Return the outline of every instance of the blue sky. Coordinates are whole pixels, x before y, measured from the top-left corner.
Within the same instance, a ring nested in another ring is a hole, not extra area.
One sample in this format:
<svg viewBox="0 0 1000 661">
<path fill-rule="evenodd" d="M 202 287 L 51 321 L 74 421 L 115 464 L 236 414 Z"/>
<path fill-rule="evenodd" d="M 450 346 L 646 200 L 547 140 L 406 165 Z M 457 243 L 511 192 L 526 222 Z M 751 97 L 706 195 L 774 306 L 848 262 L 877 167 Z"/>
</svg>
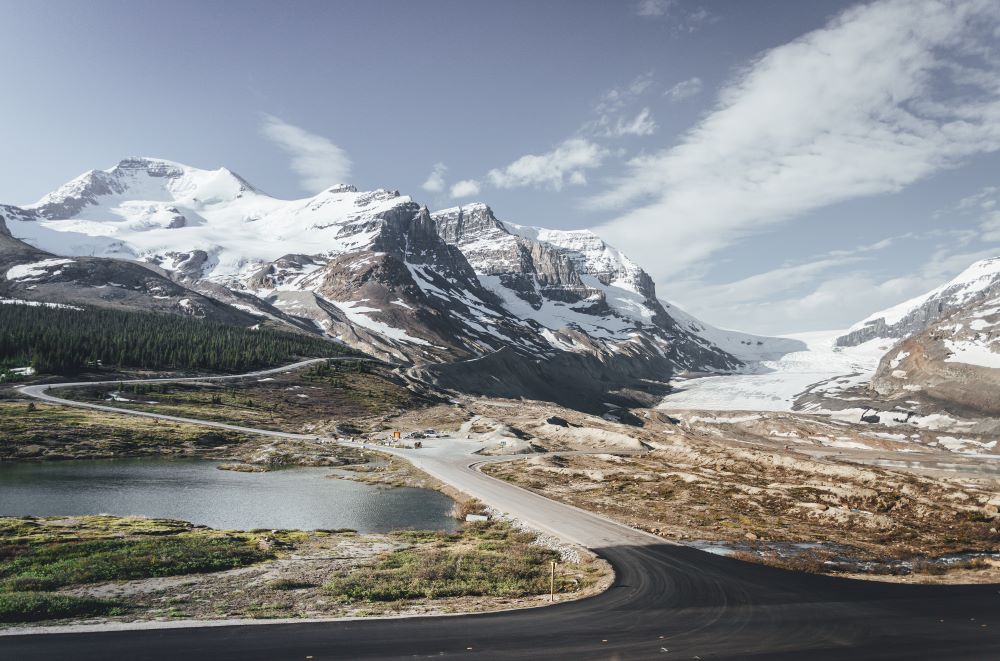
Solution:
<svg viewBox="0 0 1000 661">
<path fill-rule="evenodd" d="M 157 156 L 206 168 L 228 166 L 271 195 L 296 198 L 340 181 L 399 190 L 436 209 L 482 199 L 506 221 L 557 228 L 592 228 L 651 271 L 662 297 L 719 326 L 771 333 L 837 328 L 937 285 L 976 259 L 1000 253 L 1000 1 L 890 0 L 867 2 L 637 0 L 633 1 L 193 2 L 1 0 L 0 84 L 6 92 L 0 110 L 0 201 L 27 204 L 87 169 L 109 167 L 127 155 Z"/>
</svg>

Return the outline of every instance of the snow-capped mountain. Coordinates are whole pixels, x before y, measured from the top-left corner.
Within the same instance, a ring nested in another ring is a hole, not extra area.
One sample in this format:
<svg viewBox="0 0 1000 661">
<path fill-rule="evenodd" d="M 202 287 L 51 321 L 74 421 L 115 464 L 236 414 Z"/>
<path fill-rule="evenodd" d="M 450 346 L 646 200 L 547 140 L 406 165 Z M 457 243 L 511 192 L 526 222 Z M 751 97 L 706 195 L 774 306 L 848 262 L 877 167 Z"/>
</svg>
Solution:
<svg viewBox="0 0 1000 661">
<path fill-rule="evenodd" d="M 890 338 L 901 339 L 922 331 L 938 320 L 959 309 L 1000 292 L 1000 257 L 977 261 L 956 277 L 943 285 L 924 294 L 872 315 L 851 327 L 848 332 L 837 339 L 837 346 L 855 346 L 876 338 Z"/>
<path fill-rule="evenodd" d="M 253 272 L 258 266 L 292 252 L 306 254 L 331 254 L 351 251 L 370 244 L 377 229 L 369 222 L 373 216 L 410 202 L 397 193 L 381 190 L 362 194 L 347 186 L 332 187 L 311 198 L 289 201 L 279 200 L 258 191 L 228 169 L 203 170 L 159 159 L 134 158 L 124 160 L 111 169 L 89 171 L 24 209 L 38 222 L 15 222 L 10 228 L 17 237 L 56 253 L 100 256 L 145 261 L 190 277 L 232 284 Z"/>
<path fill-rule="evenodd" d="M 132 262 L 94 257 L 58 256 L 31 246 L 13 237 L 6 223 L 23 221 L 32 215 L 18 208 L 0 205 L 0 299 L 6 304 L 41 302 L 61 304 L 87 304 L 128 309 L 164 312 L 210 319 L 233 324 L 248 325 L 259 323 L 260 319 L 240 309 L 194 291 L 146 267 Z M 295 323 L 290 319 L 281 321 Z"/>
<path fill-rule="evenodd" d="M 894 346 L 882 359 L 871 383 L 872 390 L 886 398 L 927 400 L 947 405 L 952 411 L 963 412 L 967 410 L 994 415 L 1000 414 L 1000 290 L 994 289 L 990 294 L 965 296 L 965 303 L 951 309 L 949 313 L 923 330 L 913 334 Z M 986 277 L 992 264 L 1000 260 L 989 260 L 977 264 L 964 274 L 976 273 Z"/>
<path fill-rule="evenodd" d="M 451 363 L 450 376 L 462 381 L 461 367 L 494 356 L 505 363 L 506 378 L 536 380 L 525 371 L 525 365 L 558 364 L 606 381 L 600 391 L 664 380 L 675 370 L 722 371 L 739 367 L 751 344 L 764 340 L 713 329 L 658 300 L 651 278 L 638 266 L 590 232 L 545 230 L 500 222 L 485 203 L 432 212 L 394 190 L 359 191 L 352 186 L 338 185 L 306 199 L 283 200 L 268 196 L 228 169 L 203 170 L 160 159 L 130 158 L 109 169 L 87 172 L 24 209 L 8 208 L 7 223 L 13 235 L 42 250 L 64 257 L 102 257 L 137 262 L 169 275 L 175 281 L 252 314 L 303 324 L 379 357 L 419 366 Z M 517 393 L 518 383 L 506 383 L 504 389 Z"/>
<path fill-rule="evenodd" d="M 616 355 L 638 351 L 667 356 L 674 365 L 691 370 L 724 370 L 737 368 L 741 362 L 696 334 L 680 326 L 666 311 L 656 296 L 654 282 L 640 267 L 589 231 L 563 231 L 521 226 L 499 221 L 487 205 L 478 203 L 432 213 L 440 237 L 461 250 L 483 285 L 502 300 L 504 307 L 523 319 L 535 322 L 542 330 L 542 336 L 554 349 L 572 352 L 602 350 Z"/>
</svg>

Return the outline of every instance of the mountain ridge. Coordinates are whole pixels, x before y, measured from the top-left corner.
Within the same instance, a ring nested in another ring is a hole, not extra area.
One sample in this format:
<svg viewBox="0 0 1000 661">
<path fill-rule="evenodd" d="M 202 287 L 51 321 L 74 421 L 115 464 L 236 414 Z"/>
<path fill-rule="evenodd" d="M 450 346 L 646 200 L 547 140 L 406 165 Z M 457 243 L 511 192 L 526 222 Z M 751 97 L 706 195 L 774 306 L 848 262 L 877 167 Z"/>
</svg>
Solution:
<svg viewBox="0 0 1000 661">
<path fill-rule="evenodd" d="M 527 227 L 499 220 L 484 202 L 433 211 L 394 190 L 361 191 L 350 185 L 333 186 L 307 199 L 281 200 L 268 195 L 228 169 L 202 170 L 163 159 L 129 158 L 106 170 L 92 170 L 64 184 L 35 203 L 9 212 L 11 233 L 52 254 L 116 259 L 140 263 L 193 290 L 255 315 L 308 327 L 374 356 L 437 374 L 442 384 L 479 382 L 480 391 L 498 392 L 494 381 L 462 373 L 462 366 L 485 359 L 500 361 L 511 382 L 499 387 L 507 396 L 530 395 L 543 387 L 533 365 L 550 365 L 567 380 L 580 373 L 596 380 L 588 397 L 595 407 L 606 390 L 654 388 L 678 371 L 721 372 L 738 369 L 744 361 L 716 344 L 727 332 L 704 333 L 707 326 L 685 314 L 682 324 L 669 313 L 674 308 L 658 299 L 652 278 L 640 267 L 592 233 Z"/>
</svg>

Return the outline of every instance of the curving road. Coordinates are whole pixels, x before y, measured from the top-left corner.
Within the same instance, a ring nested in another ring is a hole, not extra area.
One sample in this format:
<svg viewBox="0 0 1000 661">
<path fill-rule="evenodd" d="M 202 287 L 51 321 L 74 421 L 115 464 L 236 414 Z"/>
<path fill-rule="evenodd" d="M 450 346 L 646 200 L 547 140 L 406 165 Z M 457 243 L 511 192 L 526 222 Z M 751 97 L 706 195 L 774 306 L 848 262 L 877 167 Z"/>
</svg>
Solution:
<svg viewBox="0 0 1000 661">
<path fill-rule="evenodd" d="M 0 636 L 0 658 L 21 659 L 368 659 L 473 656 L 482 658 L 661 659 L 991 659 L 1000 658 L 1000 586 L 910 586 L 857 581 L 789 572 L 733 560 L 675 545 L 588 512 L 563 505 L 476 472 L 475 464 L 499 459 L 474 456 L 475 443 L 443 438 L 420 450 L 392 450 L 434 476 L 542 530 L 591 548 L 614 566 L 617 575 L 613 588 L 596 597 L 544 608 L 482 615 L 155 629 Z M 82 404 L 46 395 L 47 400 L 75 406 Z M 21 389 L 30 396 L 45 395 L 29 388 Z M 284 436 L 280 431 L 244 430 Z"/>
<path fill-rule="evenodd" d="M 289 372 L 319 362 L 333 360 L 359 360 L 355 357 L 336 357 L 303 360 L 289 365 L 236 375 L 185 377 L 179 377 L 79 382 L 69 382 L 19 386 L 14 389 L 21 394 L 49 403 L 78 407 L 120 414 L 125 414 L 218 428 L 249 433 L 301 440 L 315 439 L 315 435 L 307 435 L 245 427 L 224 423 L 128 409 L 124 408 L 65 399 L 50 394 L 51 390 L 85 386 L 115 385 L 121 383 L 135 384 L 145 383 L 209 382 L 266 377 L 273 374 Z"/>
</svg>

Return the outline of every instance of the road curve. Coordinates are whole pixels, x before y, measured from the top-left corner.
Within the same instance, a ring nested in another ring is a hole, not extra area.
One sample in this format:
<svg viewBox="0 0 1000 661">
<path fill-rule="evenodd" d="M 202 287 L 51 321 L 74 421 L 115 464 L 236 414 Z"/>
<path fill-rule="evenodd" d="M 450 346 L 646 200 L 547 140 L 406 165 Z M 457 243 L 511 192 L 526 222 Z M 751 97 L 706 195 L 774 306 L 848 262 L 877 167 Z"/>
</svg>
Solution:
<svg viewBox="0 0 1000 661">
<path fill-rule="evenodd" d="M 115 413 L 141 416 L 175 422 L 185 423 L 282 438 L 305 440 L 314 439 L 316 435 L 307 435 L 285 432 L 244 427 L 236 425 L 169 415 L 77 401 L 62 398 L 49 394 L 51 390 L 85 386 L 148 383 L 200 382 L 211 381 L 221 381 L 265 377 L 269 375 L 291 371 L 314 363 L 331 360 L 358 360 L 350 357 L 334 357 L 303 360 L 289 365 L 236 375 L 185 377 L 175 377 L 79 382 L 69 382 L 21 386 L 14 388 L 23 395 L 50 403 Z"/>
<path fill-rule="evenodd" d="M 328 659 L 409 659 L 433 656 L 517 659 L 554 658 L 581 659 L 729 659 L 1000 659 L 1000 586 L 914 586 L 857 581 L 789 572 L 719 557 L 682 546 L 673 545 L 591 513 L 558 503 L 476 472 L 474 463 L 491 460 L 469 454 L 475 445 L 454 439 L 430 442 L 422 450 L 393 450 L 434 476 L 515 515 L 542 530 L 588 546 L 611 563 L 617 573 L 613 587 L 597 597 L 543 608 L 481 615 L 281 624 L 0 636 L 0 657 L 14 659 Z M 83 403 L 52 398 L 59 403 L 77 406 Z M 84 405 L 120 413 L 122 409 Z M 281 436 L 266 430 L 244 430 Z"/>
</svg>

